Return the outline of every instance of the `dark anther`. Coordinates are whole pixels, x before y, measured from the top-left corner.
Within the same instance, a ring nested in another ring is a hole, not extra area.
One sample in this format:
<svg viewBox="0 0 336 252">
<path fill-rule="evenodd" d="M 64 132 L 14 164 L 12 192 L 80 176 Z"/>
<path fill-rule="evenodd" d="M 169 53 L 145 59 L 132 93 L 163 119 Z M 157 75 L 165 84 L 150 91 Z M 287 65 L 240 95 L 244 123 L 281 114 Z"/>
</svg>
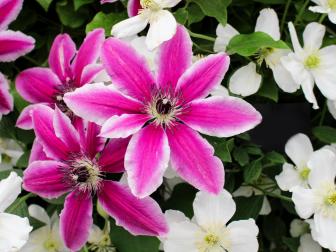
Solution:
<svg viewBox="0 0 336 252">
<path fill-rule="evenodd" d="M 74 172 L 74 176 L 75 175 L 79 176 L 77 178 L 77 182 L 81 183 L 85 183 L 89 179 L 90 175 L 86 167 L 84 166 L 80 166 L 82 167 L 78 167 Z"/>
<path fill-rule="evenodd" d="M 165 98 L 161 99 L 159 99 L 156 103 L 156 109 L 158 113 L 163 115 L 168 114 L 171 112 L 172 106 L 169 100 Z"/>
</svg>

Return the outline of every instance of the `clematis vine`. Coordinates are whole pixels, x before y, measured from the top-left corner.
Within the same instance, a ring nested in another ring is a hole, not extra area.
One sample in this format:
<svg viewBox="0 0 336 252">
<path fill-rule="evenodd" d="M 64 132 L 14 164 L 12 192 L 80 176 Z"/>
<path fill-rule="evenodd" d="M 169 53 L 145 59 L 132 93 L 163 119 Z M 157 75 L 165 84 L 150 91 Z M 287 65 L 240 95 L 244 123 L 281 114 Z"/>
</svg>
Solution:
<svg viewBox="0 0 336 252">
<path fill-rule="evenodd" d="M 148 23 L 151 24 L 147 34 L 146 39 L 146 44 L 149 50 L 153 50 L 154 49 L 164 42 L 170 40 L 174 35 L 176 31 L 177 24 L 175 19 L 173 15 L 167 10 L 164 8 L 171 8 L 177 5 L 181 0 L 131 0 L 128 4 L 128 11 L 130 18 L 120 22 L 113 26 L 111 33 L 114 36 L 118 38 L 122 38 L 131 36 L 135 35 L 145 29 Z"/>
<path fill-rule="evenodd" d="M 77 123 L 75 128 L 71 123 L 70 119 L 56 107 L 54 112 L 50 107 L 43 105 L 37 105 L 31 112 L 34 129 L 39 142 L 49 160 L 44 160 L 43 156 L 35 161 L 31 162 L 24 172 L 23 185 L 26 190 L 46 198 L 56 198 L 68 192 L 63 209 L 60 215 L 60 230 L 62 239 L 67 247 L 73 251 L 78 251 L 88 239 L 93 220 L 92 216 L 93 206 L 92 199 L 96 194 L 100 204 L 105 211 L 116 220 L 117 224 L 122 226 L 134 235 L 150 235 L 155 236 L 165 234 L 167 230 L 165 219 L 158 204 L 150 198 L 139 199 L 132 194 L 128 187 L 118 182 L 111 181 L 108 174 L 122 172 L 124 168 L 124 156 L 129 138 L 112 140 L 104 146 L 105 142 L 102 138 L 98 137 L 99 127 L 92 123 Z"/>
<path fill-rule="evenodd" d="M 64 94 L 93 81 L 97 74 L 102 71 L 103 67 L 96 62 L 99 57 L 102 44 L 104 39 L 104 29 L 96 29 L 88 34 L 77 52 L 76 46 L 68 34 L 62 34 L 57 36 L 54 41 L 51 48 L 48 61 L 49 63 L 49 68 L 36 67 L 25 70 L 20 73 L 16 80 L 16 88 L 20 95 L 27 101 L 33 104 L 24 109 L 17 121 L 17 126 L 23 129 L 32 129 L 32 123 L 30 113 L 35 104 L 45 104 L 53 108 L 56 106 L 62 111 L 70 116 L 72 113 L 65 104 L 63 100 Z"/>
<path fill-rule="evenodd" d="M 2 0 L 0 3 L 0 62 L 7 62 L 14 61 L 18 58 L 30 52 L 34 48 L 35 40 L 31 37 L 24 34 L 22 32 L 9 30 L 7 29 L 9 24 L 16 19 L 22 8 L 23 0 Z M 9 84 L 7 80 L 4 75 L 0 72 L 0 117 L 4 114 L 8 114 L 9 112 L 13 110 L 13 99 L 9 91 Z"/>
<path fill-rule="evenodd" d="M 313 108 L 317 110 L 318 106 L 317 101 L 313 91 L 315 83 L 323 95 L 330 100 L 336 100 L 336 58 L 333 56 L 336 55 L 336 45 L 327 46 L 321 49 L 322 44 L 326 29 L 326 27 L 318 23 L 313 22 L 307 25 L 303 33 L 304 47 L 300 45 L 294 25 L 290 21 L 289 25 L 289 29 L 294 50 L 294 53 L 291 53 L 281 59 L 285 67 L 291 74 L 296 84 L 301 85 L 302 89 L 307 100 L 308 101 L 313 104 Z"/>
<path fill-rule="evenodd" d="M 128 182 L 133 193 L 139 197 L 144 197 L 155 191 L 162 182 L 162 178 L 170 160 L 172 167 L 183 179 L 199 189 L 218 194 L 224 186 L 224 172 L 223 165 L 219 158 L 215 157 L 213 148 L 197 131 L 209 135 L 221 137 L 229 137 L 246 131 L 256 126 L 261 120 L 261 115 L 248 103 L 238 98 L 215 96 L 206 98 L 213 89 L 220 84 L 229 66 L 229 57 L 222 53 L 211 55 L 200 60 L 192 65 L 192 42 L 185 28 L 179 26 L 174 37 L 160 46 L 158 54 L 158 69 L 156 77 L 151 72 L 145 59 L 126 43 L 116 38 L 110 38 L 104 43 L 102 51 L 102 61 L 115 87 L 101 84 L 88 85 L 65 95 L 64 99 L 68 107 L 79 116 L 102 125 L 101 136 L 108 138 L 126 138 L 133 135 L 127 148 L 125 159 L 125 168 L 128 174 Z"/>
</svg>

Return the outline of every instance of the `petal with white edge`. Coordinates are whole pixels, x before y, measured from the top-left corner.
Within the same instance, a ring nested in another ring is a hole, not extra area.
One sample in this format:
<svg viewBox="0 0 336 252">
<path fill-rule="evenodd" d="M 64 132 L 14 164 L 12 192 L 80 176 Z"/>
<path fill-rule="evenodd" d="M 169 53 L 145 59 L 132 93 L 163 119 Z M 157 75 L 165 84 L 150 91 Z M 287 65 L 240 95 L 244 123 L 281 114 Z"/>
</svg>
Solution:
<svg viewBox="0 0 336 252">
<path fill-rule="evenodd" d="M 0 212 L 2 212 L 12 204 L 21 192 L 21 186 L 22 180 L 15 172 L 11 172 L 9 176 L 7 178 L 0 181 L 0 193 L 1 191 L 0 198 Z"/>
<path fill-rule="evenodd" d="M 135 16 L 122 21 L 116 24 L 112 27 L 111 34 L 116 37 L 118 38 L 122 38 L 135 35 L 136 34 L 143 30 L 147 26 L 148 22 L 148 20 L 146 16 L 140 14 L 140 15 Z"/>
<path fill-rule="evenodd" d="M 47 213 L 45 209 L 38 205 L 34 204 L 33 204 L 29 206 L 28 211 L 30 216 L 48 225 L 50 225 L 50 218 Z"/>
<path fill-rule="evenodd" d="M 321 246 L 325 248 L 327 248 L 332 251 L 336 251 L 336 238 L 335 240 L 336 233 L 336 222 L 334 218 L 328 218 L 326 217 L 322 214 L 315 214 L 314 219 L 313 221 L 314 225 L 311 225 L 313 238 L 317 241 L 318 241 Z"/>
<path fill-rule="evenodd" d="M 336 101 L 329 100 L 327 101 L 328 109 L 329 111 L 335 120 L 336 120 Z"/>
</svg>

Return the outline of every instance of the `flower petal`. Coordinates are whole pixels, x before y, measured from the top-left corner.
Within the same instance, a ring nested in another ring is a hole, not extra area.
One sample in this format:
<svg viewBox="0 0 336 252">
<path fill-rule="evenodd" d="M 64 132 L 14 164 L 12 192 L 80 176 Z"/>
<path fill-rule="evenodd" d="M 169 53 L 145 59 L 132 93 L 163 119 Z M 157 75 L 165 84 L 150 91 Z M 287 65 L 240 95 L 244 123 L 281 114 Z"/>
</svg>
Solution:
<svg viewBox="0 0 336 252">
<path fill-rule="evenodd" d="M 310 226 L 312 230 L 312 234 L 314 239 L 319 242 L 319 244 L 325 248 L 329 249 L 331 251 L 335 251 L 336 249 L 336 240 L 334 239 L 336 232 L 336 223 L 334 218 L 328 218 L 326 217 L 322 214 L 315 214 L 314 217 L 313 225 L 311 224 Z"/>
<path fill-rule="evenodd" d="M 268 8 L 264 8 L 266 9 L 261 10 L 258 18 L 256 24 L 255 31 L 257 32 L 258 31 L 266 33 L 272 37 L 276 41 L 280 40 L 280 29 L 279 20 L 277 14 L 274 10 L 275 9 Z"/>
<path fill-rule="evenodd" d="M 150 27 L 147 34 L 146 40 L 146 44 L 149 50 L 152 50 L 156 48 L 161 44 L 166 41 L 170 40 L 174 35 L 176 31 L 177 24 L 174 16 L 169 11 L 165 10 L 160 10 L 160 11 L 153 13 L 150 19 Z"/>
<path fill-rule="evenodd" d="M 220 137 L 228 137 L 242 133 L 253 128 L 260 123 L 262 118 L 259 112 L 248 103 L 241 99 L 232 97 L 224 97 L 214 96 L 206 99 L 196 100 L 188 104 L 188 107 L 184 113 L 177 117 L 193 129 L 205 134 Z"/>
<path fill-rule="evenodd" d="M 157 83 L 163 90 L 175 90 L 176 85 L 180 77 L 192 63 L 192 42 L 186 28 L 180 25 L 178 25 L 176 32 L 173 38 L 168 41 L 164 42 L 160 47 L 158 56 L 159 62 L 158 72 Z"/>
<path fill-rule="evenodd" d="M 64 95 L 64 100 L 67 106 L 77 115 L 85 119 L 96 123 L 102 125 L 106 120 L 115 115 L 130 114 L 134 113 L 135 114 L 139 113 L 143 107 L 142 103 L 130 97 L 125 96 L 119 91 L 112 88 L 112 86 L 106 86 L 102 83 L 98 83 L 94 84 L 86 85 L 80 88 L 78 88 L 73 92 L 69 92 Z"/>
<path fill-rule="evenodd" d="M 25 70 L 20 73 L 16 79 L 16 88 L 20 95 L 26 100 L 32 103 L 42 103 L 40 102 L 54 103 L 54 95 L 58 92 L 57 88 L 62 85 L 58 78 L 50 69 L 46 68 L 35 67 Z"/>
<path fill-rule="evenodd" d="M 144 124 L 152 118 L 149 115 L 145 114 L 124 114 L 120 116 L 114 116 L 109 119 L 104 123 L 101 131 L 100 136 L 108 138 L 124 138 L 134 134 L 140 130 L 144 125 Z"/>
<path fill-rule="evenodd" d="M 233 27 L 229 24 L 226 24 L 224 27 L 222 24 L 218 24 L 217 28 L 216 29 L 216 33 L 217 37 L 214 44 L 214 51 L 217 52 L 225 52 L 228 44 L 233 37 L 239 34 L 239 32 Z"/>
<path fill-rule="evenodd" d="M 223 165 L 219 158 L 214 156 L 214 148 L 203 138 L 196 132 L 187 126 L 180 124 L 169 130 L 167 130 L 167 134 L 171 151 L 171 160 L 172 168 L 185 180 L 197 188 L 212 193 L 217 194 L 222 190 L 224 183 L 224 170 Z"/>
<path fill-rule="evenodd" d="M 0 73 L 0 114 L 8 114 L 9 112 L 13 110 L 14 105 L 13 98 L 10 93 L 9 90 L 9 84 L 6 78 Z"/>
<path fill-rule="evenodd" d="M 152 123 L 141 130 L 132 137 L 128 146 L 125 157 L 125 168 L 127 172 L 129 184 L 133 194 L 142 198 L 147 196 L 154 192 L 162 183 L 164 173 L 168 166 L 170 151 L 168 144 L 168 140 L 165 132 L 161 126 L 157 126 Z"/>
<path fill-rule="evenodd" d="M 318 243 L 314 241 L 311 235 L 312 234 L 303 234 L 300 238 L 300 245 L 298 248 L 298 252 L 307 252 L 305 251 L 314 252 L 322 252 L 322 249 Z"/>
<path fill-rule="evenodd" d="M 59 34 L 55 39 L 50 50 L 49 58 L 48 59 L 49 65 L 52 70 L 64 84 L 67 80 L 67 78 L 72 78 L 71 63 L 76 53 L 76 45 L 68 34 Z"/>
<path fill-rule="evenodd" d="M 107 213 L 116 219 L 116 223 L 129 231 L 132 235 L 138 235 L 159 236 L 167 233 L 168 229 L 164 216 L 158 204 L 152 199 L 148 197 L 141 199 L 138 198 L 133 195 L 127 186 L 117 182 L 105 181 L 102 189 L 98 195 L 99 202 Z"/>
<path fill-rule="evenodd" d="M 89 64 L 91 65 L 86 65 L 83 69 L 81 79 L 79 85 L 81 86 L 85 84 L 90 83 L 95 80 L 96 77 L 103 71 L 104 67 L 100 64 Z"/>
<path fill-rule="evenodd" d="M 305 187 L 304 185 L 305 185 L 304 181 L 302 180 L 298 171 L 298 170 L 295 169 L 293 165 L 286 163 L 283 165 L 283 169 L 282 171 L 279 175 L 275 176 L 275 179 L 277 183 L 281 190 L 285 191 L 289 191 L 296 186 L 300 186 Z"/>
<path fill-rule="evenodd" d="M 212 195 L 205 192 L 198 192 L 194 201 L 193 206 L 195 219 L 197 224 L 203 227 L 209 227 L 218 225 L 219 226 L 225 226 L 235 213 L 236 209 L 236 205 L 230 193 L 223 189 L 218 195 Z"/>
<path fill-rule="evenodd" d="M 40 206 L 35 204 L 31 204 L 30 206 L 29 204 L 28 211 L 30 216 L 38 220 L 43 223 L 48 224 L 46 225 L 51 225 L 51 221 L 49 216 L 44 208 Z"/>
<path fill-rule="evenodd" d="M 9 176 L 6 178 L 0 181 L 0 192 L 1 190 L 0 199 L 0 213 L 3 212 L 13 203 L 21 192 L 21 186 L 22 180 L 15 172 L 11 172 Z"/>
<path fill-rule="evenodd" d="M 146 16 L 140 14 L 135 16 L 134 16 L 120 22 L 116 24 L 112 27 L 111 34 L 112 35 L 117 38 L 121 38 L 128 37 L 135 35 L 145 29 L 148 23 L 148 20 Z"/>
<path fill-rule="evenodd" d="M 301 133 L 300 133 L 291 137 L 287 142 L 285 146 L 285 151 L 286 153 L 298 168 L 306 168 L 308 160 L 313 152 L 313 147 L 311 143 L 309 138 L 305 135 Z"/>
<path fill-rule="evenodd" d="M 38 140 L 42 145 L 44 151 L 48 157 L 58 160 L 62 160 L 66 159 L 70 150 L 56 135 L 53 126 L 53 110 L 46 106 L 42 105 L 38 105 L 32 110 L 31 114 L 35 133 Z"/>
<path fill-rule="evenodd" d="M 138 15 L 140 9 L 142 9 L 142 7 L 140 3 L 140 0 L 129 0 L 128 3 L 127 8 L 128 12 L 128 16 L 131 17 Z"/>
<path fill-rule="evenodd" d="M 326 31 L 326 27 L 316 22 L 312 22 L 307 25 L 305 29 L 303 34 L 304 48 L 307 51 L 313 52 L 317 50 L 319 50 L 322 45 L 324 36 Z"/>
<path fill-rule="evenodd" d="M 0 30 L 5 30 L 11 22 L 15 20 L 17 17 L 22 8 L 23 2 L 23 0 L 2 0 L 0 4 Z"/>
<path fill-rule="evenodd" d="M 301 46 L 298 38 L 297 33 L 295 29 L 294 24 L 291 22 L 289 22 L 288 25 L 290 35 L 294 51 L 296 52 L 294 53 L 298 53 L 298 54 L 303 52 L 303 50 L 302 46 Z M 286 62 L 285 60 L 284 62 Z"/>
<path fill-rule="evenodd" d="M 93 223 L 92 215 L 93 209 L 92 199 L 90 195 L 78 191 L 74 191 L 67 196 L 64 205 L 64 207 L 60 215 L 60 228 L 61 236 L 66 246 L 73 251 L 79 251 L 85 244 L 89 237 L 90 229 Z"/>
<path fill-rule="evenodd" d="M 186 103 L 191 101 L 195 99 L 206 97 L 215 86 L 219 85 L 223 78 L 229 66 L 230 58 L 226 55 L 222 53 L 217 54 L 208 56 L 198 61 L 183 74 L 179 80 L 177 84 L 177 92 L 181 92 L 183 98 Z"/>
<path fill-rule="evenodd" d="M 249 64 L 240 68 L 231 76 L 229 84 L 229 88 L 232 93 L 243 96 L 249 96 L 255 94 L 259 89 L 261 85 L 262 80 L 262 76 L 256 72 L 256 65 L 254 62 L 250 62 Z"/>
<path fill-rule="evenodd" d="M 301 218 L 306 219 L 307 219 L 314 213 L 315 207 L 314 202 L 315 204 L 315 197 L 314 193 L 312 189 L 307 189 L 297 186 L 292 189 L 293 194 L 292 195 L 292 199 L 295 205 L 295 208 L 297 213 Z"/>
<path fill-rule="evenodd" d="M 9 30 L 5 30 L 7 31 L 0 31 L 0 62 L 8 62 L 13 61 L 22 56 L 28 53 L 33 50 L 35 42 L 35 40 L 31 37 L 24 34 L 18 31 L 16 32 Z"/>
<path fill-rule="evenodd" d="M 35 161 L 49 160 L 48 159 L 48 158 L 44 152 L 42 146 L 36 138 L 33 143 L 28 163 L 30 164 Z"/>
<path fill-rule="evenodd" d="M 18 118 L 16 123 L 16 127 L 27 130 L 29 130 L 33 128 L 32 117 L 31 119 L 31 114 L 30 114 L 33 109 L 34 109 L 35 105 L 34 103 L 33 105 L 29 105 L 22 110 Z"/>
<path fill-rule="evenodd" d="M 82 125 L 84 128 L 83 130 L 78 128 L 78 126 L 74 126 L 80 134 L 80 137 L 82 149 L 87 156 L 88 154 L 88 157 L 92 158 L 96 157 L 98 153 L 102 151 L 105 145 L 106 141 L 107 140 L 98 136 L 100 132 L 101 128 L 99 125 L 90 122 L 84 121 Z"/>
<path fill-rule="evenodd" d="M 64 182 L 64 175 L 61 169 L 67 169 L 67 167 L 61 162 L 49 160 L 45 161 L 36 161 L 31 163 L 24 172 L 23 183 L 23 188 L 28 191 L 36 194 L 42 197 L 49 198 L 56 198 L 61 196 L 70 190 L 69 186 Z"/>
<path fill-rule="evenodd" d="M 74 78 L 77 85 L 84 82 L 81 82 L 83 69 L 88 65 L 96 63 L 97 60 L 100 54 L 101 48 L 105 38 L 105 33 L 104 29 L 100 28 L 92 31 L 88 33 L 81 46 L 79 49 L 77 54 L 74 60 L 73 67 Z"/>
<path fill-rule="evenodd" d="M 101 168 L 101 170 L 105 172 L 116 173 L 122 172 L 125 170 L 124 165 L 124 159 L 127 147 L 129 143 L 130 138 L 120 138 L 118 139 L 110 139 L 110 140 L 103 150 L 99 159 L 99 164 Z"/>
<path fill-rule="evenodd" d="M 110 38 L 104 43 L 102 53 L 102 61 L 105 68 L 111 78 L 114 85 L 127 94 L 141 101 L 143 100 L 148 101 L 151 96 L 151 87 L 155 84 L 155 80 L 148 66 L 146 59 L 135 51 L 131 46 L 124 42 L 115 38 Z"/>
</svg>

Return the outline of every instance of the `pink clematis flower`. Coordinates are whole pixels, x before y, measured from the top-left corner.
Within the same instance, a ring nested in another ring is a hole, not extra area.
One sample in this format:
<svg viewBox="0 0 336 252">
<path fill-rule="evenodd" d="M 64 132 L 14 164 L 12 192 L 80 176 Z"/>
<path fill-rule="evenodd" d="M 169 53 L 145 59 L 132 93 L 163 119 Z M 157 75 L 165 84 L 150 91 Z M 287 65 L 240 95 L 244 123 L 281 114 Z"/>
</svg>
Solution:
<svg viewBox="0 0 336 252">
<path fill-rule="evenodd" d="M 28 69 L 20 73 L 16 80 L 16 88 L 20 95 L 26 100 L 34 104 L 42 103 L 54 108 L 56 106 L 64 112 L 71 116 L 71 112 L 66 106 L 63 100 L 63 95 L 66 93 L 91 82 L 95 77 L 103 68 L 101 64 L 97 64 L 97 60 L 100 55 L 101 46 L 104 41 L 104 29 L 96 29 L 88 34 L 78 51 L 76 49 L 76 45 L 68 34 L 62 34 L 57 36 L 52 45 L 49 56 L 49 68 L 36 67 Z M 30 105 L 25 108 L 18 119 L 17 126 L 23 129 L 32 129 L 32 124 L 30 112 L 35 105 Z"/>
<path fill-rule="evenodd" d="M 24 172 L 23 186 L 26 190 L 47 198 L 55 198 L 67 193 L 65 204 L 60 216 L 60 224 L 61 236 L 66 246 L 73 251 L 78 251 L 85 243 L 89 236 L 89 232 L 93 222 L 92 216 L 93 206 L 92 199 L 96 194 L 99 202 L 107 213 L 116 219 L 117 224 L 122 226 L 135 235 L 143 235 L 158 236 L 167 232 L 167 226 L 159 205 L 152 198 L 139 199 L 132 194 L 128 187 L 118 182 L 108 180 L 107 173 L 118 173 L 124 170 L 123 159 L 129 139 L 119 139 L 111 140 L 104 147 L 105 141 L 98 136 L 100 126 L 92 123 L 79 125 L 75 128 L 68 117 L 56 107 L 55 111 L 44 105 L 36 105 L 31 114 L 35 133 L 49 160 L 40 160 L 32 162 Z"/>
<path fill-rule="evenodd" d="M 246 131 L 256 126 L 261 120 L 261 115 L 249 104 L 241 99 L 230 97 L 212 97 L 206 98 L 213 89 L 219 86 L 229 66 L 229 57 L 222 53 L 211 55 L 200 60 L 192 65 L 192 42 L 185 28 L 179 25 L 176 35 L 170 40 L 160 46 L 158 56 L 158 72 L 155 78 L 150 70 L 144 58 L 138 54 L 133 48 L 122 41 L 115 38 L 110 38 L 104 43 L 102 51 L 102 62 L 111 78 L 113 83 L 120 90 L 101 84 L 88 85 L 64 96 L 64 101 L 74 113 L 86 119 L 102 125 L 101 136 L 109 138 L 125 138 L 133 135 L 127 149 L 125 159 L 125 166 L 128 176 L 128 182 L 133 193 L 139 197 L 145 197 L 155 191 L 162 182 L 163 175 L 170 161 L 173 169 L 185 180 L 197 188 L 216 194 L 220 192 L 224 184 L 224 172 L 223 165 L 219 158 L 215 157 L 213 148 L 197 131 L 204 134 L 220 137 L 229 137 Z"/>
<path fill-rule="evenodd" d="M 21 9 L 23 4 L 23 0 L 2 0 L 0 3 L 0 62 L 8 62 L 16 60 L 17 58 L 26 54 L 30 52 L 34 47 L 35 40 L 31 37 L 24 34 L 18 31 L 7 30 L 9 24 L 16 19 Z M 0 116 L 8 113 L 13 110 L 13 99 L 9 92 L 9 85 L 7 80 L 0 72 Z"/>
</svg>

